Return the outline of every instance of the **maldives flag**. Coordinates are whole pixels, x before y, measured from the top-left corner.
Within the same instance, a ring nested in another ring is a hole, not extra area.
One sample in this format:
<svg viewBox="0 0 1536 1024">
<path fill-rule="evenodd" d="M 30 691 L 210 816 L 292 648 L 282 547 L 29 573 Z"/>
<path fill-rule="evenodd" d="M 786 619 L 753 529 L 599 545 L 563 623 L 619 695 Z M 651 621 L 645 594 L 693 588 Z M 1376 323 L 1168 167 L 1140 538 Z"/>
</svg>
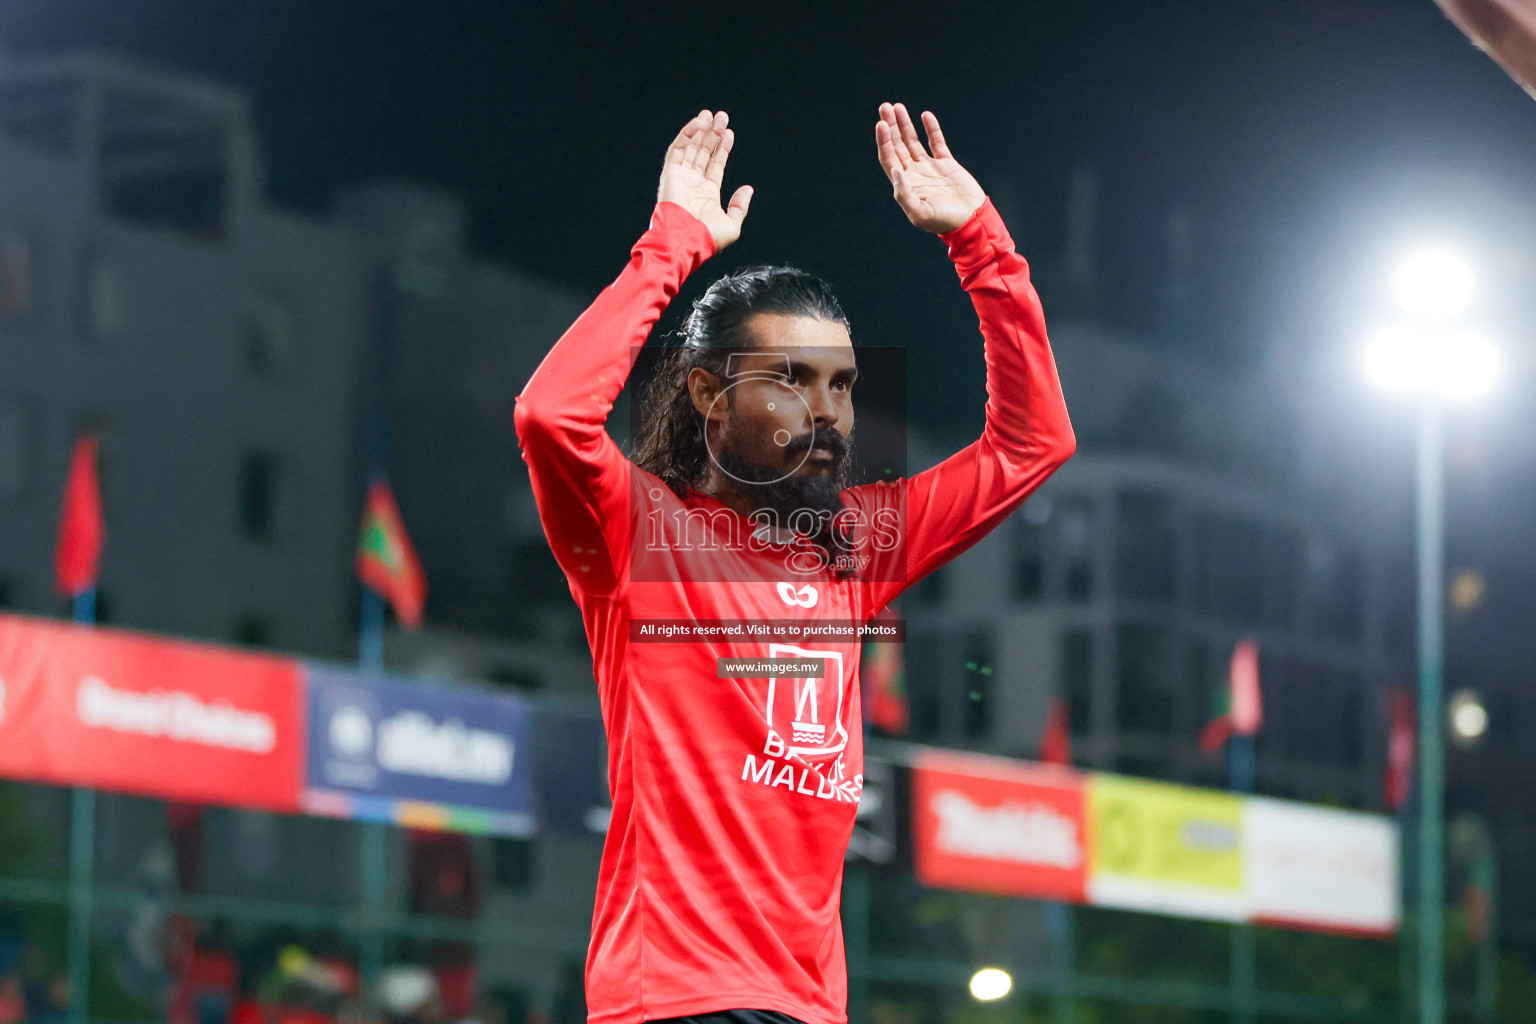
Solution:
<svg viewBox="0 0 1536 1024">
<path fill-rule="evenodd" d="M 1042 763 L 1066 767 L 1070 767 L 1072 762 L 1070 735 L 1070 718 L 1068 702 L 1059 696 L 1055 696 L 1052 700 L 1038 754 L 1038 760 Z"/>
<path fill-rule="evenodd" d="M 1209 752 L 1216 750 L 1232 735 L 1255 735 L 1262 726 L 1262 708 L 1259 673 L 1259 658 L 1257 644 L 1246 637 L 1235 644 L 1229 667 L 1228 686 L 1219 692 L 1213 716 L 1200 734 L 1199 744 L 1202 751 Z"/>
<path fill-rule="evenodd" d="M 357 572 L 362 582 L 384 596 L 394 608 L 399 621 L 409 629 L 420 629 L 427 586 L 425 574 L 406 533 L 402 519 L 388 483 L 383 478 L 376 478 L 369 488 L 360 530 L 356 562 Z"/>
<path fill-rule="evenodd" d="M 1390 723 L 1387 750 L 1387 762 L 1384 783 L 1384 796 L 1387 806 L 1395 811 L 1407 801 L 1412 787 L 1412 770 L 1416 757 L 1416 712 L 1413 696 L 1407 688 L 1398 686 L 1391 690 L 1389 700 Z"/>
<path fill-rule="evenodd" d="M 77 439 L 70 460 L 60 527 L 55 554 L 55 588 L 64 596 L 73 598 L 96 587 L 99 560 L 105 532 L 97 472 L 98 441 L 93 435 L 84 434 Z"/>
<path fill-rule="evenodd" d="M 866 642 L 862 650 L 861 665 L 862 701 L 868 723 L 891 736 L 900 736 L 908 727 L 909 711 L 905 688 L 903 647 L 900 643 L 882 642 Z M 875 617 L 876 622 L 892 620 L 898 616 L 893 607 L 886 607 Z"/>
</svg>

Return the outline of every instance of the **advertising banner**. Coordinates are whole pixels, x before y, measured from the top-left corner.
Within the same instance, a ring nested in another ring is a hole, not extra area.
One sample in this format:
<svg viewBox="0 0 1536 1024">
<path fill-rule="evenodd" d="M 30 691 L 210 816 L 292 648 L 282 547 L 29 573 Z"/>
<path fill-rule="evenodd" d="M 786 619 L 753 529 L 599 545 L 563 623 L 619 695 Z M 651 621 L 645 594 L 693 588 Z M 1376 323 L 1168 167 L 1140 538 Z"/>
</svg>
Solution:
<svg viewBox="0 0 1536 1024">
<path fill-rule="evenodd" d="M 109 630 L 0 614 L 0 776 L 63 785 L 105 789 L 162 798 L 291 812 L 298 809 L 303 735 L 302 667 L 295 661 Z"/>
<path fill-rule="evenodd" d="M 1393 822 L 1383 817 L 1263 798 L 1249 798 L 1244 804 L 1245 877 L 1249 915 L 1255 922 L 1377 936 L 1393 934 L 1399 922 L 1398 834 Z"/>
<path fill-rule="evenodd" d="M 911 769 L 915 870 L 920 881 L 929 886 L 979 890 L 1009 895 L 1079 902 L 1083 901 L 1088 859 L 1084 836 L 1084 777 L 1068 769 L 1028 765 L 998 758 L 930 751 L 917 756 Z"/>
<path fill-rule="evenodd" d="M 607 771 L 607 749 L 602 720 L 596 712 L 543 707 L 532 710 L 531 750 L 536 783 L 540 827 L 567 835 L 586 836 L 605 833 L 611 812 Z"/>
<path fill-rule="evenodd" d="M 309 741 L 304 810 L 321 815 L 387 821 L 410 826 L 515 835 L 530 835 L 534 829 L 532 765 L 527 740 L 528 711 L 524 702 L 514 697 L 396 682 L 377 677 L 312 666 L 309 673 Z"/>
<path fill-rule="evenodd" d="M 1224 920 L 1244 919 L 1242 798 L 1231 794 L 1116 776 L 1092 775 L 1087 788 L 1090 847 L 1089 901 L 1098 905 Z"/>
</svg>

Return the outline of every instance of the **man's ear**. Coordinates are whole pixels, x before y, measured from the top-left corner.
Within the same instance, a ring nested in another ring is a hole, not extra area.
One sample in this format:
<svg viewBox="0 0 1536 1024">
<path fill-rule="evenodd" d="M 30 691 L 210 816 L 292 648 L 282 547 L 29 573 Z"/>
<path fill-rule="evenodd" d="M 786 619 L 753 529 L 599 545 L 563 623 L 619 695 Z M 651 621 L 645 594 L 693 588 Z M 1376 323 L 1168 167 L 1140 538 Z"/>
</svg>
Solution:
<svg viewBox="0 0 1536 1024">
<path fill-rule="evenodd" d="M 693 404 L 699 415 L 715 421 L 722 421 L 726 419 L 729 399 L 722 402 L 717 401 L 722 392 L 722 381 L 712 372 L 702 367 L 695 367 L 690 370 L 686 379 L 686 384 Z"/>
</svg>

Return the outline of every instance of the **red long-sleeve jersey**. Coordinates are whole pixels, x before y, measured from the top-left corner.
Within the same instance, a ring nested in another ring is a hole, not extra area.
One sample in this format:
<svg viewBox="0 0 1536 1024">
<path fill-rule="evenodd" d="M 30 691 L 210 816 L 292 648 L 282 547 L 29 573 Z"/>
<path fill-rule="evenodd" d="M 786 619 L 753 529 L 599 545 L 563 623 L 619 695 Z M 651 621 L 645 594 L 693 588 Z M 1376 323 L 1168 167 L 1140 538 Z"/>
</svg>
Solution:
<svg viewBox="0 0 1536 1024">
<path fill-rule="evenodd" d="M 839 910 L 843 862 L 863 781 L 857 639 L 790 644 L 730 637 L 675 643 L 636 642 L 630 625 L 637 620 L 869 620 L 908 584 L 967 549 L 1003 520 L 1076 449 L 1037 295 L 1003 222 L 988 199 L 964 226 L 941 237 L 979 316 L 987 371 L 986 419 L 981 438 L 933 468 L 904 479 L 850 488 L 841 497 L 862 523 L 899 523 L 900 544 L 865 544 L 872 558 L 857 580 L 787 568 L 786 548 L 747 542 L 747 520 L 715 499 L 695 494 L 681 501 L 659 478 L 631 464 L 604 427 L 649 332 L 686 277 L 716 250 L 707 228 L 678 204 L 659 202 L 625 269 L 558 341 L 518 397 L 514 422 L 545 531 L 584 618 L 608 737 L 612 815 L 601 862 L 586 976 L 589 1022 L 620 1024 L 734 1008 L 777 1010 L 812 1024 L 846 1022 L 846 967 Z M 716 678 L 718 658 L 824 658 L 825 675 L 818 679 Z"/>
</svg>

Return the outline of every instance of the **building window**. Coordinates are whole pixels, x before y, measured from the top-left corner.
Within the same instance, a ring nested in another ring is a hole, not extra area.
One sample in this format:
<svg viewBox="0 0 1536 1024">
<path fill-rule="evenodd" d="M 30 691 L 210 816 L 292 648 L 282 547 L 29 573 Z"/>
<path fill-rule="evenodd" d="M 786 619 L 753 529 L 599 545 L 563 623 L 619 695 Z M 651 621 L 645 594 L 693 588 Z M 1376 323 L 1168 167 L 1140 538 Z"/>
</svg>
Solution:
<svg viewBox="0 0 1536 1024">
<path fill-rule="evenodd" d="M 1117 589 L 1122 597 L 1171 605 L 1175 596 L 1178 541 L 1173 503 L 1167 495 L 1151 491 L 1129 490 L 1121 493 L 1118 500 Z"/>
<path fill-rule="evenodd" d="M 269 377 L 281 374 L 291 363 L 293 344 L 293 325 L 286 308 L 271 295 L 257 294 L 250 297 L 242 314 L 241 330 L 245 368 L 254 376 Z"/>
<path fill-rule="evenodd" d="M 12 497 L 21 493 L 26 485 L 30 468 L 31 428 L 30 420 L 25 407 L 20 401 L 0 398 L 0 496 Z"/>
<path fill-rule="evenodd" d="M 84 260 L 81 301 L 82 330 L 87 340 L 99 344 L 109 343 L 120 333 L 125 321 L 126 290 L 120 265 L 95 253 Z"/>
<path fill-rule="evenodd" d="M 1092 595 L 1092 502 L 1081 498 L 1054 499 L 1037 494 L 1025 503 L 1014 532 L 1015 543 L 1013 592 L 1018 601 L 1033 602 L 1050 596 L 1076 602 L 1090 600 Z"/>
<path fill-rule="evenodd" d="M 905 661 L 909 708 L 909 728 L 911 738 L 915 740 L 933 739 L 939 737 L 942 727 L 942 662 L 938 637 L 931 635 L 911 637 L 905 646 Z"/>
<path fill-rule="evenodd" d="M 1354 550 L 1343 545 L 1316 538 L 1307 547 L 1307 593 L 1316 632 L 1325 637 L 1342 640 L 1358 640 L 1362 633 L 1363 578 L 1364 570 L 1362 560 Z"/>
<path fill-rule="evenodd" d="M 1073 629 L 1065 632 L 1061 638 L 1060 693 L 1068 705 L 1071 733 L 1082 734 L 1091 731 L 1091 702 L 1093 675 L 1093 635 L 1089 630 Z"/>
<path fill-rule="evenodd" d="M 80 86 L 72 80 L 46 80 L 11 83 L 0 89 L 0 134 L 49 157 L 64 158 L 72 154 L 78 133 L 80 98 Z"/>
<path fill-rule="evenodd" d="M 1030 602 L 1041 600 L 1046 588 L 1047 536 L 1054 509 L 1051 499 L 1043 495 L 1036 495 L 1025 502 L 1015 530 L 1014 596 L 1021 601 Z"/>
<path fill-rule="evenodd" d="M 7 576 L 0 576 L 0 609 L 9 608 L 13 605 L 15 598 L 15 584 L 13 579 Z"/>
<path fill-rule="evenodd" d="M 1056 530 L 1057 550 L 1061 568 L 1062 595 L 1067 601 L 1081 602 L 1092 598 L 1092 539 L 1093 509 L 1090 500 L 1078 498 L 1059 502 Z"/>
<path fill-rule="evenodd" d="M 1243 626 L 1269 625 L 1288 629 L 1294 625 L 1296 605 L 1296 566 L 1299 550 L 1299 537 L 1287 530 L 1270 527 L 1237 518 L 1212 515 L 1199 517 L 1196 528 L 1194 602 L 1200 610 Z"/>
<path fill-rule="evenodd" d="M 247 453 L 240 465 L 238 508 L 240 528 L 246 539 L 258 542 L 271 542 L 275 537 L 277 525 L 277 505 L 279 481 L 278 459 L 270 453 Z"/>
<path fill-rule="evenodd" d="M 1245 625 L 1257 625 L 1262 615 L 1264 598 L 1264 577 L 1260 546 L 1260 530 L 1253 524 L 1244 520 L 1213 516 L 1201 516 L 1197 522 L 1195 544 L 1195 605 L 1201 610 L 1233 622 Z"/>
<path fill-rule="evenodd" d="M 1151 625 L 1126 624 L 1117 627 L 1117 662 L 1118 674 L 1117 727 L 1127 731 L 1168 733 L 1172 722 L 1173 693 L 1172 636 L 1167 629 Z"/>
<path fill-rule="evenodd" d="M 8 323 L 23 321 L 31 314 L 35 304 L 35 243 L 31 234 L 18 228 L 8 227 L 0 231 L 0 316 Z"/>
<path fill-rule="evenodd" d="M 224 118 L 211 116 L 179 98 L 155 96 L 128 89 L 106 89 L 100 93 L 99 136 L 96 153 L 102 208 L 108 216 L 136 223 L 174 229 L 196 238 L 211 240 L 222 237 L 226 229 L 229 128 Z"/>
<path fill-rule="evenodd" d="M 994 670 L 992 644 L 990 634 L 979 630 L 962 636 L 960 649 L 962 670 L 960 690 L 963 701 L 962 725 L 965 737 L 984 738 L 989 732 Z"/>
</svg>

